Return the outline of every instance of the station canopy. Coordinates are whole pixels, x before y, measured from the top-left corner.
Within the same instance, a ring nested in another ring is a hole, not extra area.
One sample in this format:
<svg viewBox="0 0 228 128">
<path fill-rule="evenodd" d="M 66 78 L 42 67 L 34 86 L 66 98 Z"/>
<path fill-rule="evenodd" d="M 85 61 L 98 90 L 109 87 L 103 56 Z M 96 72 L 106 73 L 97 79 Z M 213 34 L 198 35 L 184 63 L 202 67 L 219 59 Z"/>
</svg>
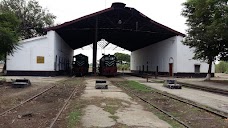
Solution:
<svg viewBox="0 0 228 128">
<path fill-rule="evenodd" d="M 77 49 L 95 42 L 95 40 L 99 40 L 104 39 L 111 43 L 112 43 L 122 48 L 126 49 L 130 51 L 134 51 L 152 44 L 169 38 L 178 35 L 182 36 L 186 36 L 184 34 L 174 30 L 159 23 L 149 18 L 135 9 L 134 8 L 126 7 L 124 3 L 113 3 L 111 7 L 95 13 L 61 24 L 57 26 L 52 27 L 45 29 L 48 31 L 52 30 L 57 32 L 68 45 L 73 49 Z"/>
</svg>

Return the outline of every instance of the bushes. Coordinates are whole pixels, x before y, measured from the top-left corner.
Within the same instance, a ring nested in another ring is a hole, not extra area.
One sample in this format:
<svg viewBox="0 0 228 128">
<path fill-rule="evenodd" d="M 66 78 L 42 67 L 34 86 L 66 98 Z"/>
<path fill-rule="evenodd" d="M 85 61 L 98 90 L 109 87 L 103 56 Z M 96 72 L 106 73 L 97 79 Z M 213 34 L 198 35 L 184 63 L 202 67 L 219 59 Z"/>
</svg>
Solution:
<svg viewBox="0 0 228 128">
<path fill-rule="evenodd" d="M 6 78 L 0 78 L 0 85 L 2 85 L 6 82 Z"/>
<path fill-rule="evenodd" d="M 220 63 L 215 65 L 215 72 L 218 73 L 224 73 L 228 74 L 228 62 L 222 61 Z"/>
<path fill-rule="evenodd" d="M 118 70 L 123 70 L 121 69 L 126 70 L 130 70 L 130 65 L 128 64 L 118 64 L 117 67 Z"/>
</svg>

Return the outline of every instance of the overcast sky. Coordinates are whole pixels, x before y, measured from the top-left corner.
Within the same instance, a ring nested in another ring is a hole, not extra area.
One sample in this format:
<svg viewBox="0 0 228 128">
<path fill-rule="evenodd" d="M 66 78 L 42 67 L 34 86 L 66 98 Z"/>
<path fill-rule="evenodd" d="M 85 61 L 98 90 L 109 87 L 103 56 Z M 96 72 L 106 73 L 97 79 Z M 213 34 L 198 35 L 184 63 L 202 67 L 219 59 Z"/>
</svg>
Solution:
<svg viewBox="0 0 228 128">
<path fill-rule="evenodd" d="M 120 2 L 125 3 L 127 7 L 131 7 L 134 8 L 153 20 L 158 22 L 173 29 L 183 33 L 187 33 L 184 31 L 188 28 L 185 24 L 185 19 L 181 14 L 183 7 L 181 4 L 187 0 L 37 0 L 42 7 L 47 9 L 56 16 L 57 16 L 55 23 L 59 24 L 62 23 L 73 20 L 92 13 L 111 7 L 112 3 L 115 2 Z M 92 59 L 92 56 L 91 58 L 92 52 L 87 50 L 88 51 L 84 51 L 90 57 L 90 63 Z M 100 58 L 102 51 L 98 51 L 98 59 Z M 75 54 L 83 52 L 83 51 L 79 50 L 78 49 L 75 53 Z M 110 51 L 110 54 L 113 54 L 115 52 Z M 130 52 L 123 51 L 123 53 L 125 52 L 129 54 Z M 105 53 L 109 53 L 108 49 Z"/>
</svg>

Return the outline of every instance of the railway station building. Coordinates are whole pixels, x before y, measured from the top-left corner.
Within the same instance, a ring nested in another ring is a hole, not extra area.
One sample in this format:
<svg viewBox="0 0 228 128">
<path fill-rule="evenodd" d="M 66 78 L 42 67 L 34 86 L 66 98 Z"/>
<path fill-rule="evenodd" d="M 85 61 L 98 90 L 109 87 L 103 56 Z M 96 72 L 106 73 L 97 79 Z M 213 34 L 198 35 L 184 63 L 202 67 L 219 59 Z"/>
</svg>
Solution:
<svg viewBox="0 0 228 128">
<path fill-rule="evenodd" d="M 49 76 L 58 75 L 60 72 L 70 70 L 73 58 L 74 50 L 93 43 L 93 72 L 96 73 L 97 47 L 97 42 L 102 39 L 104 39 L 120 47 L 131 51 L 131 72 L 138 73 L 158 73 L 158 75 L 173 76 L 179 76 L 202 77 L 206 76 L 208 69 L 208 64 L 191 58 L 194 56 L 193 50 L 187 46 L 183 45 L 182 41 L 185 36 L 184 34 L 174 30 L 155 21 L 144 15 L 136 9 L 129 7 L 122 3 L 113 3 L 111 7 L 77 19 L 52 27 L 46 28 L 46 35 L 20 41 L 20 48 L 12 55 L 7 56 L 7 60 L 6 65 L 7 75 L 36 75 Z M 212 69 L 212 73 L 214 73 L 215 69 L 213 64 Z"/>
</svg>

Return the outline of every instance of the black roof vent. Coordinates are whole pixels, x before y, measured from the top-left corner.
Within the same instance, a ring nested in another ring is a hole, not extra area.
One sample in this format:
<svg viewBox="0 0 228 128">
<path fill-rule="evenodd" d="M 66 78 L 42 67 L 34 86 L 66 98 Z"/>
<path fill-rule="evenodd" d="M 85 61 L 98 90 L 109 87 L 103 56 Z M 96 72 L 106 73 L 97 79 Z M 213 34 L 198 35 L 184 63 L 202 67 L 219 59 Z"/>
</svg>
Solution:
<svg viewBox="0 0 228 128">
<path fill-rule="evenodd" d="M 114 3 L 113 3 L 111 7 L 114 8 L 124 8 L 126 4 L 120 2 L 116 2 Z"/>
</svg>

